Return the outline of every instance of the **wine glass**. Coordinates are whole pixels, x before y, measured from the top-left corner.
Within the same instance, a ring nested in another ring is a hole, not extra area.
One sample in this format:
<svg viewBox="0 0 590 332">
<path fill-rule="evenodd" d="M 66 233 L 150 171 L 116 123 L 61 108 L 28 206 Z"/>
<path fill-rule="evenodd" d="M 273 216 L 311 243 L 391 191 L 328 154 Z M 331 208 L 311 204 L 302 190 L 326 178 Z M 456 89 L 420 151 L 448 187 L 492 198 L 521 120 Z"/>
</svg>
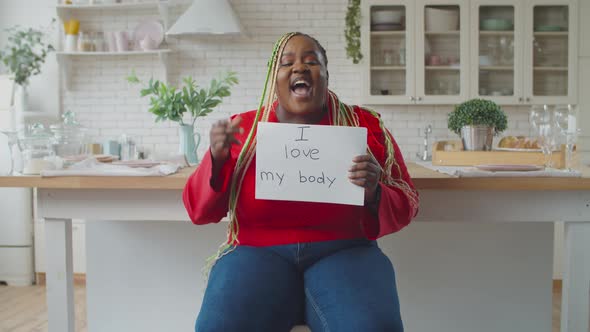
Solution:
<svg viewBox="0 0 590 332">
<path fill-rule="evenodd" d="M 577 107 L 574 105 L 560 105 L 555 107 L 554 116 L 554 122 L 558 130 L 562 137 L 565 137 L 565 148 L 566 146 L 565 165 L 566 169 L 573 170 L 573 152 L 579 131 L 577 127 Z"/>
</svg>

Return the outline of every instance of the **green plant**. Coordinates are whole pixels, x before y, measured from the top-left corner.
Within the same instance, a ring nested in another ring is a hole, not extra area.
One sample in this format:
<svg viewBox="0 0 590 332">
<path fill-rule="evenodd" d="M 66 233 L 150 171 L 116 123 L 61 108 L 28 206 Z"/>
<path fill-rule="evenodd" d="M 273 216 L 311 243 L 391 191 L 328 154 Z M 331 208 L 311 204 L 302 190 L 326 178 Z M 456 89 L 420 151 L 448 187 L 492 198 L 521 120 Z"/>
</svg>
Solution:
<svg viewBox="0 0 590 332">
<path fill-rule="evenodd" d="M 8 69 L 10 73 L 14 76 L 15 83 L 22 86 L 26 86 L 29 82 L 29 78 L 40 73 L 42 64 L 43 64 L 48 53 L 55 50 L 52 45 L 44 41 L 45 33 L 39 30 L 31 28 L 23 28 L 19 26 L 15 26 L 4 30 L 8 32 L 8 42 L 4 50 L 0 50 L 0 59 Z"/>
<path fill-rule="evenodd" d="M 457 134 L 460 135 L 462 127 L 468 125 L 486 125 L 495 128 L 495 132 L 499 133 L 503 131 L 507 128 L 507 117 L 499 105 L 490 100 L 478 99 L 472 99 L 456 106 L 454 110 L 448 115 L 448 128 Z"/>
<path fill-rule="evenodd" d="M 363 57 L 363 56 L 360 50 L 361 46 L 360 37 L 361 37 L 360 24 L 361 17 L 360 10 L 360 0 L 349 0 L 347 11 L 345 18 L 345 29 L 346 47 L 347 57 L 352 59 L 354 64 L 358 64 Z"/>
<path fill-rule="evenodd" d="M 140 91 L 141 97 L 151 95 L 149 112 L 153 113 L 156 117 L 156 122 L 167 120 L 178 122 L 184 126 L 183 117 L 184 113 L 189 112 L 191 115 L 191 123 L 193 126 L 197 118 L 206 116 L 213 111 L 213 109 L 219 105 L 224 97 L 230 96 L 230 87 L 238 83 L 236 73 L 229 71 L 220 80 L 214 79 L 211 81 L 209 89 L 200 88 L 190 76 L 183 79 L 184 85 L 181 90 L 158 80 L 150 79 L 147 86 Z M 138 84 L 142 83 L 134 72 L 126 80 L 131 83 Z"/>
</svg>

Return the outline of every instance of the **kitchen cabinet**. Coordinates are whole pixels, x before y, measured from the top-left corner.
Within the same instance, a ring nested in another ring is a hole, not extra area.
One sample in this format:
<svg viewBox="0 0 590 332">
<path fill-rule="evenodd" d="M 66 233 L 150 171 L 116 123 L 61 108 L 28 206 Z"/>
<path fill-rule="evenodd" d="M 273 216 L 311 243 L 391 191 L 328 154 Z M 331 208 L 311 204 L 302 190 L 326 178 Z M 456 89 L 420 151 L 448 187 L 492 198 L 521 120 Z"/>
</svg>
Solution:
<svg viewBox="0 0 590 332">
<path fill-rule="evenodd" d="M 515 1 L 504 0 L 473 0 L 471 8 L 473 20 L 471 24 L 472 37 L 471 72 L 472 87 L 471 96 L 491 99 L 501 104 L 561 104 L 576 103 L 577 39 L 577 1 L 543 0 Z"/>
<path fill-rule="evenodd" d="M 110 51 L 101 51 L 79 52 L 64 51 L 64 41 L 62 37 L 65 36 L 64 23 L 74 19 L 80 21 L 80 31 L 88 32 L 87 27 L 90 26 L 89 31 L 100 32 L 114 30 L 109 24 L 114 24 L 121 26 L 120 22 L 113 23 L 112 21 L 115 16 L 141 17 L 143 15 L 153 17 L 154 13 L 158 15 L 158 20 L 163 21 L 164 31 L 167 30 L 169 23 L 169 1 L 154 1 L 150 2 L 116 3 L 90 4 L 58 4 L 56 7 L 57 14 L 60 20 L 60 36 L 58 44 L 57 60 L 62 72 L 66 88 L 70 89 L 70 79 L 74 61 L 85 61 L 85 58 L 92 57 L 108 57 L 123 56 L 127 57 L 144 56 L 156 56 L 163 68 L 161 80 L 168 81 L 168 69 L 169 65 L 168 56 L 172 51 L 169 49 L 158 49 L 145 51 L 132 49 L 128 51 L 122 51 L 118 52 Z M 108 44 L 106 35 L 103 42 L 105 47 Z M 115 18 L 116 21 L 125 21 L 119 20 Z"/>
<path fill-rule="evenodd" d="M 362 27 L 364 63 L 365 67 L 363 80 L 364 102 L 370 104 L 453 104 L 464 100 L 469 94 L 468 78 L 469 74 L 469 52 L 468 48 L 469 36 L 469 3 L 465 0 L 376 1 L 364 2 Z"/>
<path fill-rule="evenodd" d="M 501 104 L 557 104 L 576 103 L 577 39 L 576 0 L 419 0 L 415 1 L 397 0 L 372 0 L 363 2 L 361 28 L 363 60 L 362 95 L 364 104 L 455 104 L 471 98 L 487 98 Z"/>
</svg>

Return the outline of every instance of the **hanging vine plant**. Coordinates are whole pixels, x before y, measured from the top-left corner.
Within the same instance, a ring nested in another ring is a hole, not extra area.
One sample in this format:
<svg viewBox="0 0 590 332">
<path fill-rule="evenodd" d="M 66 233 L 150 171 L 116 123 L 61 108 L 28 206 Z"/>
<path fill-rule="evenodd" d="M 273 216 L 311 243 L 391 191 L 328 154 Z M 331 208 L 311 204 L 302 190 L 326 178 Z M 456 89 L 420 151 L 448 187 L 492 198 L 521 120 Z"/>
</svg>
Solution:
<svg viewBox="0 0 590 332">
<path fill-rule="evenodd" d="M 360 27 L 361 16 L 360 11 L 360 0 L 349 0 L 349 2 L 345 19 L 345 29 L 346 47 L 347 57 L 352 60 L 354 64 L 358 64 L 363 57 L 360 50 L 361 46 L 360 38 L 361 34 Z"/>
</svg>

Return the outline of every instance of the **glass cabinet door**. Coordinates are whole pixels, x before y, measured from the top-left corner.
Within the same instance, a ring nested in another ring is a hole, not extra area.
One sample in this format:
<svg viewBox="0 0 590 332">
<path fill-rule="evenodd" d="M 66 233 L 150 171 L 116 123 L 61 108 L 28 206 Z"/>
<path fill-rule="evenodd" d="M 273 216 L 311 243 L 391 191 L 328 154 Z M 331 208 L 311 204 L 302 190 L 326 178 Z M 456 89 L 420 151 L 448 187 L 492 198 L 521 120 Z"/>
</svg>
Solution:
<svg viewBox="0 0 590 332">
<path fill-rule="evenodd" d="M 366 30 L 361 33 L 368 35 L 367 43 L 369 47 L 364 50 L 365 61 L 369 63 L 365 88 L 368 95 L 367 102 L 374 103 L 406 103 L 411 102 L 410 97 L 413 93 L 413 49 L 412 36 L 413 12 L 405 1 L 374 1 L 365 8 L 363 19 L 369 21 L 364 24 Z"/>
<path fill-rule="evenodd" d="M 482 98 L 490 99 L 502 104 L 516 104 L 524 102 L 524 94 L 522 84 L 523 69 L 522 58 L 523 41 L 522 24 L 522 9 L 517 1 L 495 1 L 483 0 L 472 3 L 472 11 L 475 15 L 471 30 L 475 32 L 472 60 L 472 68 L 473 88 L 472 95 Z"/>
<path fill-rule="evenodd" d="M 526 88 L 531 103 L 567 103 L 574 102 L 574 80 L 572 70 L 573 59 L 576 54 L 575 47 L 575 40 L 571 34 L 572 20 L 577 14 L 573 10 L 572 5 L 567 2 L 539 0 L 531 2 L 528 12 L 528 19 L 525 29 L 531 46 L 527 50 L 527 59 L 531 60 L 526 68 L 529 70 Z"/>
<path fill-rule="evenodd" d="M 469 88 L 468 81 L 468 13 L 469 9 L 466 1 L 453 1 L 427 0 L 425 1 L 417 1 L 416 6 L 417 17 L 416 40 L 416 81 L 417 101 L 431 103 L 454 103 L 462 101 L 467 97 Z"/>
</svg>

